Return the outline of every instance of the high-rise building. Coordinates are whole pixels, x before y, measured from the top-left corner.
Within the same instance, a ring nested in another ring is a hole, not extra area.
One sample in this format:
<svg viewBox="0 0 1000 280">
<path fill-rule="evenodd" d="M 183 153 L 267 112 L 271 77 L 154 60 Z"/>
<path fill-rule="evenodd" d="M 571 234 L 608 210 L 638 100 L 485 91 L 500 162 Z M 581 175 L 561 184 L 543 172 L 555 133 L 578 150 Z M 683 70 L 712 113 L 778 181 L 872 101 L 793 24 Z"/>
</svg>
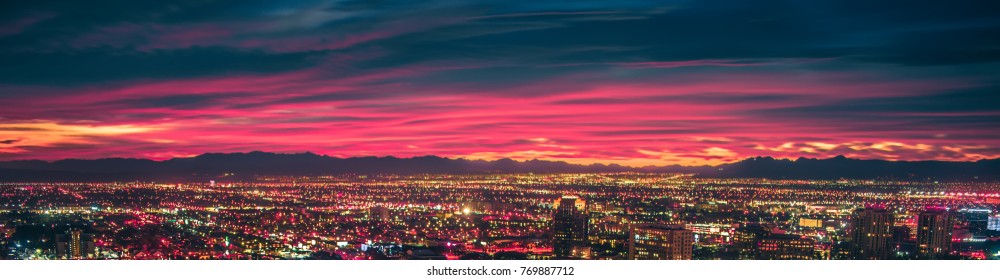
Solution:
<svg viewBox="0 0 1000 280">
<path fill-rule="evenodd" d="M 988 218 L 987 230 L 990 231 L 1000 231 L 1000 215 L 995 215 L 997 216 L 992 216 Z"/>
<path fill-rule="evenodd" d="M 960 213 L 959 217 L 968 227 L 969 231 L 976 236 L 982 236 L 986 233 L 988 225 L 988 220 L 992 212 L 990 209 L 962 209 L 958 211 Z"/>
<path fill-rule="evenodd" d="M 688 260 L 692 259 L 692 255 L 694 240 L 694 236 L 692 231 L 685 229 L 683 225 L 645 224 L 634 226 L 630 232 L 629 252 L 628 259 L 635 260 Z"/>
<path fill-rule="evenodd" d="M 629 226 L 624 218 L 607 215 L 600 218 L 595 218 L 595 212 L 591 211 L 588 223 L 588 229 L 587 236 L 589 245 L 592 249 L 595 258 L 602 259 L 625 259 L 628 253 L 627 246 L 629 242 Z"/>
<path fill-rule="evenodd" d="M 82 230 L 76 229 L 72 229 L 63 234 L 57 234 L 55 240 L 57 257 L 63 259 L 76 259 L 93 258 L 96 253 L 93 235 L 89 234 L 84 234 Z"/>
<path fill-rule="evenodd" d="M 759 224 L 746 224 L 741 226 L 734 231 L 733 242 L 738 251 L 738 255 L 740 259 L 749 260 L 757 259 L 758 255 L 758 245 L 761 239 L 765 237 L 771 233 L 771 229 L 765 227 Z"/>
<path fill-rule="evenodd" d="M 944 209 L 933 208 L 929 208 L 918 214 L 918 223 L 917 238 L 918 254 L 930 257 L 938 256 L 946 254 L 950 251 L 954 224 L 954 220 L 952 215 Z"/>
<path fill-rule="evenodd" d="M 815 241 L 799 235 L 789 234 L 769 234 L 759 240 L 758 247 L 758 254 L 756 259 L 765 260 L 811 260 L 815 258 Z"/>
<path fill-rule="evenodd" d="M 567 195 L 556 200 L 552 223 L 553 237 L 553 253 L 556 258 L 564 258 L 575 257 L 574 251 L 581 251 L 587 244 L 587 226 L 588 216 L 586 210 L 586 202 L 578 196 Z"/>
<path fill-rule="evenodd" d="M 885 259 L 889 259 L 892 253 L 893 227 L 894 222 L 892 213 L 884 209 L 870 208 L 862 208 L 856 210 L 851 217 L 850 230 L 850 254 L 853 259 L 876 260 Z"/>
</svg>

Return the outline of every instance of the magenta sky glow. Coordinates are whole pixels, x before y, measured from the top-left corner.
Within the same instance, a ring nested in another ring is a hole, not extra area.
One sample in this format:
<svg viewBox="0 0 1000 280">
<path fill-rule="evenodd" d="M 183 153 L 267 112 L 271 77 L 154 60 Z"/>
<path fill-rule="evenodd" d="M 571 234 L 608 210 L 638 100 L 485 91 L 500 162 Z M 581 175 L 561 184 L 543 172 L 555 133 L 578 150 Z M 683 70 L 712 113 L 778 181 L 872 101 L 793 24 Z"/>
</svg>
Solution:
<svg viewBox="0 0 1000 280">
<path fill-rule="evenodd" d="M 555 7 L 492 2 L 454 3 L 447 1 L 416 11 L 401 7 L 345 7 L 323 2 L 298 5 L 241 1 L 206 7 L 194 2 L 169 8 L 151 2 L 124 7 L 125 12 L 105 15 L 74 8 L 74 4 L 13 6 L 0 21 L 0 107 L 0 160 L 126 157 L 165 159 L 214 152 L 310 152 L 335 156 L 410 156 L 432 155 L 478 159 L 543 159 L 582 163 L 616 163 L 630 166 L 719 164 L 761 154 L 784 158 L 845 156 L 865 159 L 970 161 L 1000 156 L 1000 111 L 996 73 L 999 47 L 997 39 L 972 36 L 973 31 L 1000 29 L 993 15 L 973 13 L 979 7 L 959 5 L 950 9 L 899 11 L 887 19 L 853 14 L 863 27 L 827 6 L 788 4 L 763 12 L 750 6 L 727 9 L 683 1 L 652 7 L 647 3 L 576 1 Z M 948 39 L 919 41 L 933 35 Z"/>
</svg>

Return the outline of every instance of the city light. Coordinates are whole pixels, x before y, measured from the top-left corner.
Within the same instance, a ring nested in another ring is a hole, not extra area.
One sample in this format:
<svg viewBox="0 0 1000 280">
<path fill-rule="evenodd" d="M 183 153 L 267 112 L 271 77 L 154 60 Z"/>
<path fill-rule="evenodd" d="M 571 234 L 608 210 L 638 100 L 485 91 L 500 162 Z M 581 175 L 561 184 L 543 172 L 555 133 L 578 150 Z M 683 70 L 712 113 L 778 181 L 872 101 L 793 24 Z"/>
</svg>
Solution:
<svg viewBox="0 0 1000 280">
<path fill-rule="evenodd" d="M 326 258 L 348 259 L 467 258 L 488 256 L 534 259 L 571 258 L 608 259 L 649 258 L 716 259 L 832 259 L 864 258 L 992 258 L 998 233 L 994 228 L 996 205 L 986 201 L 1000 191 L 1000 184 L 979 182 L 940 182 L 931 189 L 920 181 L 880 180 L 851 181 L 734 179 L 700 178 L 687 174 L 626 173 L 559 174 L 379 175 L 297 176 L 259 176 L 252 180 L 197 183 L 0 183 L 0 195 L 7 201 L 0 211 L 0 229 L 8 248 L 6 258 L 35 259 L 87 258 L 102 259 L 293 259 Z M 915 195 L 922 191 L 976 193 L 972 195 L 932 197 Z M 687 249 L 656 249 L 664 238 L 682 238 L 665 244 L 683 243 Z M 39 226 L 50 229 L 28 235 L 27 228 Z M 650 230 L 631 233 L 643 226 Z"/>
</svg>

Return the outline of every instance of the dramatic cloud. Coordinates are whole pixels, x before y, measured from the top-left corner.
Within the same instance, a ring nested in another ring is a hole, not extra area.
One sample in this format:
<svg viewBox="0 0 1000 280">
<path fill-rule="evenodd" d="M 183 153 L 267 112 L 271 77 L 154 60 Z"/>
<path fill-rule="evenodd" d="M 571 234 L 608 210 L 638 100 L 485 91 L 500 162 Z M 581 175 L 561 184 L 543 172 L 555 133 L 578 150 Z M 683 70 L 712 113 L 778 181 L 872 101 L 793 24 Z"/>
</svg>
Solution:
<svg viewBox="0 0 1000 280">
<path fill-rule="evenodd" d="M 43 159 L 121 157 L 166 158 L 212 152 L 312 152 L 336 156 L 407 156 L 432 155 L 481 159 L 543 159 L 582 163 L 615 163 L 627 165 L 718 164 L 761 154 L 787 158 L 844 156 L 898 160 L 972 160 L 1000 157 L 1000 36 L 1000 6 L 992 1 L 958 0 L 944 5 L 931 1 L 664 1 L 386 1 L 169 1 L 42 1 L 5 1 L 0 7 L 0 159 Z"/>
</svg>

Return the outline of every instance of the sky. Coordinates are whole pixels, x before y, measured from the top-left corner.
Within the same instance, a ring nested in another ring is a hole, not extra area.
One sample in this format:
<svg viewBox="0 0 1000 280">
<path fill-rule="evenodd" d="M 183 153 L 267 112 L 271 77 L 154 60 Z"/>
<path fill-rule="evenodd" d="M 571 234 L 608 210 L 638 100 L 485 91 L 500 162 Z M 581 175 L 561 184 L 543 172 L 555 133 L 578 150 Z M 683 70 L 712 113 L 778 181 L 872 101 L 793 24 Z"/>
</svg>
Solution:
<svg viewBox="0 0 1000 280">
<path fill-rule="evenodd" d="M 631 166 L 720 164 L 754 156 L 825 158 L 838 155 L 867 159 L 972 161 L 1000 155 L 1000 1 L 857 0 L 541 1 L 253 1 L 87 1 L 7 0 L 0 2 L 0 160 L 128 157 L 160 160 L 212 152 L 310 152 L 332 156 L 437 156 L 475 159 L 556 160 L 574 163 L 614 163 Z"/>
</svg>

